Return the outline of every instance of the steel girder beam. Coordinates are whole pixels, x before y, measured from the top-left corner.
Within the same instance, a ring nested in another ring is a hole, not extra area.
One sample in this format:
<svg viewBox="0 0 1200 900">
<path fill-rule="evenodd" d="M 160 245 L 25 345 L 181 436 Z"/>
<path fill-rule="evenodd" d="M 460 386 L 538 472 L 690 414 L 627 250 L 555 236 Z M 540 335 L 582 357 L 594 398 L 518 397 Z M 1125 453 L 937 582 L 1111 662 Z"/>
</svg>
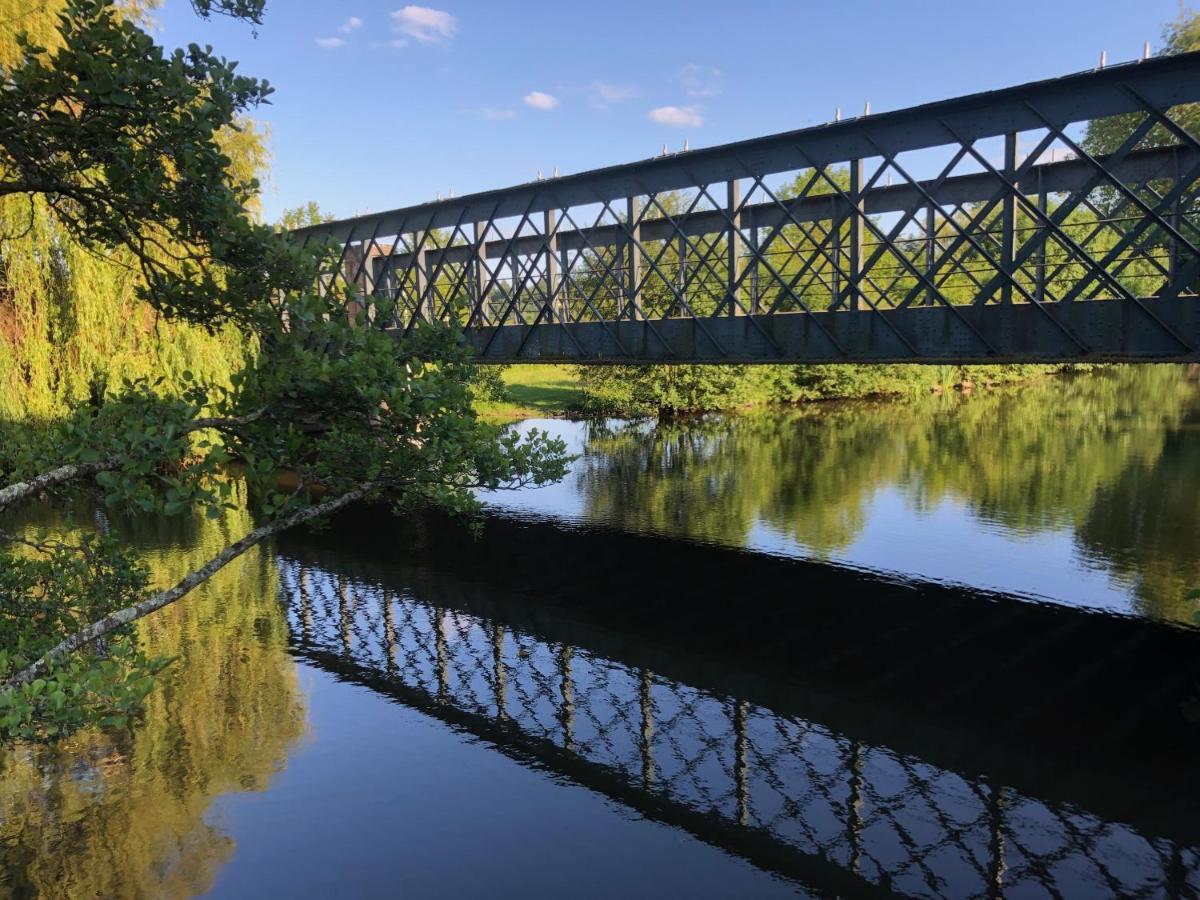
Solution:
<svg viewBox="0 0 1200 900">
<path fill-rule="evenodd" d="M 1079 348 L 1032 303 L 963 308 L 918 306 L 881 310 L 869 315 L 848 315 L 840 312 L 786 313 L 754 316 L 716 317 L 705 320 L 707 335 L 692 318 L 656 320 L 657 335 L 651 335 L 644 322 L 575 323 L 568 339 L 561 326 L 546 324 L 534 326 L 511 325 L 468 331 L 468 340 L 480 353 L 479 362 L 522 362 L 631 364 L 646 363 L 873 363 L 916 362 L 936 364 L 976 363 L 1054 363 L 1080 360 Z M 1053 314 L 1065 328 L 1095 349 L 1086 359 L 1096 362 L 1190 362 L 1198 359 L 1133 304 L 1111 300 L 1052 306 Z M 1195 346 L 1200 345 L 1200 298 L 1191 297 L 1172 300 L 1142 300 L 1147 309 Z M 898 335 L 904 335 L 913 347 L 906 345 Z"/>
</svg>

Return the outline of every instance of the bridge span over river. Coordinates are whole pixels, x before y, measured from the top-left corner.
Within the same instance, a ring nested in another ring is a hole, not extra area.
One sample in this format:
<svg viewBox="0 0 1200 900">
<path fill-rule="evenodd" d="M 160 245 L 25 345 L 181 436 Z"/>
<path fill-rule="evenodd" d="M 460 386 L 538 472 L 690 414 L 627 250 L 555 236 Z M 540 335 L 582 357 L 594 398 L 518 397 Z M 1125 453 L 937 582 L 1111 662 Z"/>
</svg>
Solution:
<svg viewBox="0 0 1200 900">
<path fill-rule="evenodd" d="M 1151 59 L 854 119 L 298 229 L 296 239 L 337 244 L 340 260 L 323 286 L 394 300 L 387 315 L 373 315 L 374 324 L 404 333 L 424 320 L 458 323 L 484 362 L 717 363 L 1167 361 L 1200 359 L 1200 214 L 1197 202 L 1200 150 L 1200 52 Z"/>
</svg>

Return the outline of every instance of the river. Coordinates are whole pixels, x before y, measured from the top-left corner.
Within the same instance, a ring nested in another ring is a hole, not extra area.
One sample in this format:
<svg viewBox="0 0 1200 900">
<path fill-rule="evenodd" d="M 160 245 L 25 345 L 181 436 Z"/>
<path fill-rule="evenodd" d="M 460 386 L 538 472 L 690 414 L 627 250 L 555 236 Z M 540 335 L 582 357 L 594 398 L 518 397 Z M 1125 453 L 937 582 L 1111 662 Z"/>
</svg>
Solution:
<svg viewBox="0 0 1200 900">
<path fill-rule="evenodd" d="M 127 734 L 82 734 L 56 746 L 18 747 L 0 757 L 0 897 L 502 896 L 1194 896 L 1200 893 L 1199 636 L 1187 590 L 1200 582 L 1200 386 L 1178 367 L 1147 367 L 903 403 L 834 405 L 669 423 L 524 422 L 562 435 L 579 458 L 562 484 L 492 498 L 479 534 L 434 514 L 398 521 L 377 509 L 352 511 L 322 531 L 289 535 L 232 566 L 193 596 L 141 624 L 150 650 L 179 656 Z M 244 513 L 219 522 L 114 520 L 165 582 L 250 525 Z M 30 513 L 46 524 L 94 514 L 71 507 Z"/>
</svg>

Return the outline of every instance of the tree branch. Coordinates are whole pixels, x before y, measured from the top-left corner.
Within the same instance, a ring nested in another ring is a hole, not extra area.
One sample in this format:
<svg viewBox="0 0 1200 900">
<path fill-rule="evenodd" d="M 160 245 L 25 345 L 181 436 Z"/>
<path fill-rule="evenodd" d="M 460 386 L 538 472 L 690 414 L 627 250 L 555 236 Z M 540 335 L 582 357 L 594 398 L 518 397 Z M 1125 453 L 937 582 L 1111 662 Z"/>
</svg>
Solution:
<svg viewBox="0 0 1200 900">
<path fill-rule="evenodd" d="M 0 489 L 0 511 L 12 503 L 65 483 L 119 468 L 125 459 L 124 455 L 119 455 L 92 462 L 66 464 L 50 470 L 28 480 L 15 483 Z"/>
<path fill-rule="evenodd" d="M 190 432 L 210 428 L 219 430 L 238 427 L 250 424 L 259 419 L 267 412 L 268 408 L 264 406 L 250 413 L 240 417 L 226 417 L 198 418 L 188 425 L 186 430 Z"/>
<path fill-rule="evenodd" d="M 50 470 L 28 480 L 14 483 L 0 489 L 0 511 L 15 502 L 62 484 L 120 468 L 127 458 L 127 454 L 118 454 L 105 459 L 91 462 L 66 464 Z M 264 407 L 241 417 L 198 418 L 189 423 L 184 430 L 188 433 L 211 428 L 217 430 L 234 428 L 252 423 L 263 416 L 268 409 Z"/>
<path fill-rule="evenodd" d="M 270 523 L 252 531 L 220 552 L 201 567 L 188 574 L 172 588 L 154 594 L 141 602 L 112 613 L 61 641 L 28 667 L 4 683 L 3 690 L 27 684 L 48 671 L 52 663 L 113 631 L 177 601 L 208 580 L 228 564 L 267 538 L 318 517 L 332 513 L 367 496 L 377 487 L 376 482 L 367 482 L 335 498 L 303 509 L 285 518 Z"/>
</svg>

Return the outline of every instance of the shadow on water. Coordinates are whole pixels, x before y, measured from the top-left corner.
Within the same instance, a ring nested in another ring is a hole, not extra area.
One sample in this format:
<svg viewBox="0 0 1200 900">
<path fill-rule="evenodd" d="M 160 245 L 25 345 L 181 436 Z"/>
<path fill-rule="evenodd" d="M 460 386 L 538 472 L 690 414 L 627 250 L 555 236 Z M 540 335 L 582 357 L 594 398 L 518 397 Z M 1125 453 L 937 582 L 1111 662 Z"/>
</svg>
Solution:
<svg viewBox="0 0 1200 900">
<path fill-rule="evenodd" d="M 890 892 L 919 896 L 990 896 L 1000 892 L 1063 896 L 1186 896 L 1200 890 L 1200 841 L 1195 764 L 1198 735 L 1182 711 L 1195 692 L 1200 634 L 1156 622 L 1028 602 L 943 585 L 896 580 L 819 564 L 600 529 L 491 517 L 477 541 L 458 523 L 427 515 L 401 526 L 381 512 L 345 517 L 326 532 L 282 539 L 279 565 L 294 653 L 312 663 L 484 738 L 503 752 L 546 768 L 805 885 L 839 894 Z"/>
</svg>

